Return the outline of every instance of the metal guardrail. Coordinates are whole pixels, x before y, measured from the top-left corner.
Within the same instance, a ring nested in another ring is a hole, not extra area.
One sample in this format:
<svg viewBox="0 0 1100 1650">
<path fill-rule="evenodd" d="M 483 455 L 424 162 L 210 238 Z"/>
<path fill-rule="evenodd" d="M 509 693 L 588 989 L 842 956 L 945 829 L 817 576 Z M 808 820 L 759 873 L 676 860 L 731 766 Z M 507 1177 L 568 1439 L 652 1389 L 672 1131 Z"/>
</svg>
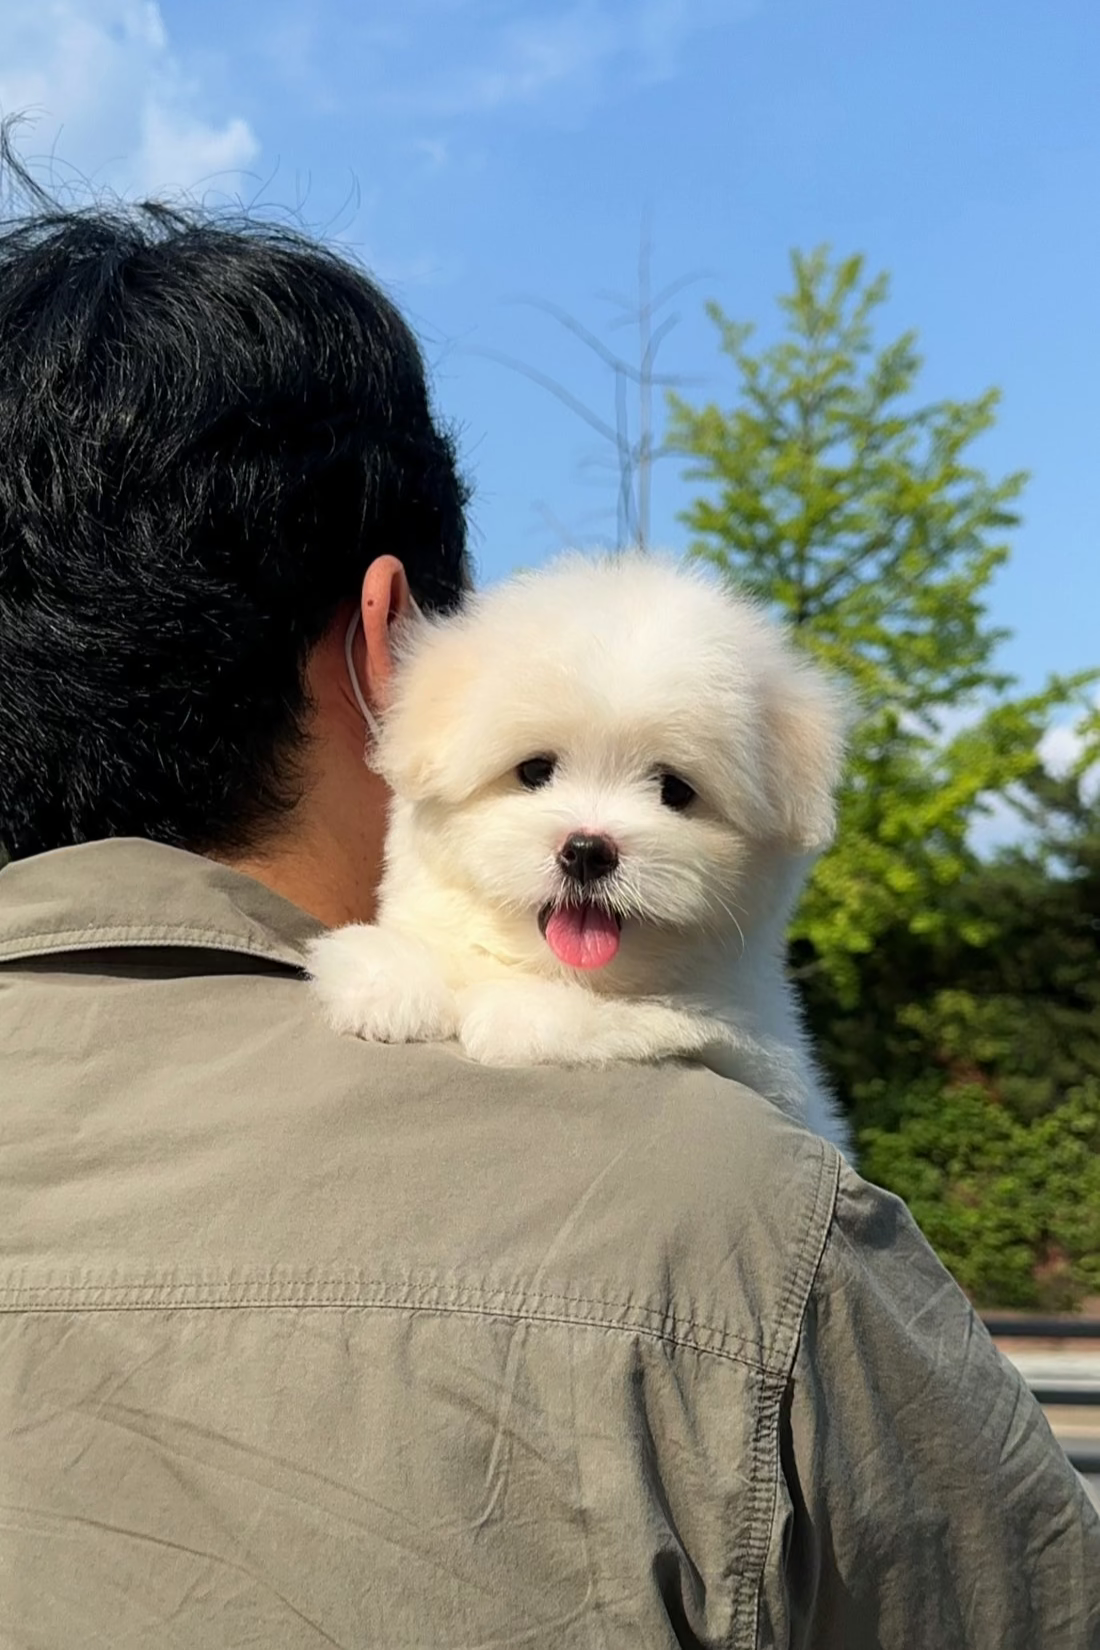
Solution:
<svg viewBox="0 0 1100 1650">
<path fill-rule="evenodd" d="M 991 1336 L 1005 1338 L 1062 1340 L 1093 1339 L 1100 1342 L 1100 1318 L 1062 1317 L 1022 1317 L 991 1315 L 983 1316 L 982 1321 Z"/>
<path fill-rule="evenodd" d="M 1023 1317 L 1019 1318 L 988 1315 L 982 1319 L 991 1336 L 1001 1339 L 1070 1342 L 1084 1340 L 1100 1341 L 1100 1318 Z M 1064 1407 L 1087 1408 L 1100 1406 L 1100 1380 L 1082 1380 L 1074 1375 L 1063 1378 L 1046 1373 L 1028 1381 L 1032 1394 L 1044 1408 Z M 1071 1463 L 1078 1472 L 1087 1475 L 1100 1475 L 1100 1440 L 1074 1439 L 1065 1449 Z"/>
<path fill-rule="evenodd" d="M 1029 1387 L 1032 1394 L 1042 1406 L 1091 1407 L 1100 1405 L 1100 1384 L 1078 1385 L 1068 1382 L 1049 1383 L 1044 1381 L 1028 1381 Z"/>
</svg>

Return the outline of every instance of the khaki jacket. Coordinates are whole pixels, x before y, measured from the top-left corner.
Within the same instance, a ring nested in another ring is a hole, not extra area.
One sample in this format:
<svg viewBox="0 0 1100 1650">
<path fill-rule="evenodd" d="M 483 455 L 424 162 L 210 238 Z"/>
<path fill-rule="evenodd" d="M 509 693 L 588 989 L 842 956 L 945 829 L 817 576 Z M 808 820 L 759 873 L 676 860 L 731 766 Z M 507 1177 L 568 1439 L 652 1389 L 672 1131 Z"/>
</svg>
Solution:
<svg viewBox="0 0 1100 1650">
<path fill-rule="evenodd" d="M 1100 1526 L 1039 1411 L 895 1199 L 863 1183 L 826 1147 L 749 1092 L 692 1067 L 495 1071 L 474 1067 L 450 1047 L 375 1047 L 332 1035 L 319 1023 L 300 971 L 300 945 L 316 925 L 252 881 L 193 855 L 122 839 L 63 851 L 0 871 L 0 1644 L 7 1650 L 261 1650 L 706 1646 L 832 1650 L 1082 1650 L 1100 1644 Z"/>
</svg>

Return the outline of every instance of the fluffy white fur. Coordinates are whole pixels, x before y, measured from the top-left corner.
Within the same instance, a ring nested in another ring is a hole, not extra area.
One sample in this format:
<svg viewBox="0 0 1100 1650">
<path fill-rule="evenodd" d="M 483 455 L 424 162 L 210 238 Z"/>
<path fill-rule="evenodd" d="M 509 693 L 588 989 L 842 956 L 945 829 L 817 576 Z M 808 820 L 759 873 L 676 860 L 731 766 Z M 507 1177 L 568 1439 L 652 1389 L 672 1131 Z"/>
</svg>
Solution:
<svg viewBox="0 0 1100 1650">
<path fill-rule="evenodd" d="M 783 964 L 786 924 L 808 869 L 834 832 L 834 787 L 842 755 L 843 709 L 836 690 L 758 610 L 699 571 L 637 554 L 600 560 L 573 556 L 472 597 L 459 617 L 411 624 L 400 645 L 394 702 L 383 722 L 374 760 L 394 794 L 377 925 L 337 929 L 314 944 L 309 966 L 328 1019 L 340 1031 L 379 1041 L 458 1040 L 470 1058 L 493 1065 L 580 1064 L 690 1056 L 753 1088 L 844 1148 L 845 1135 L 810 1059 Z M 577 972 L 557 961 L 540 931 L 538 913 L 571 897 L 555 856 L 565 839 L 578 829 L 603 834 L 619 847 L 619 868 L 590 895 L 623 921 L 620 952 L 603 970 Z M 660 774 L 677 774 L 698 793 L 685 812 L 661 802 Z M 537 791 L 524 788 L 516 769 L 533 756 L 555 758 L 553 779 Z"/>
</svg>

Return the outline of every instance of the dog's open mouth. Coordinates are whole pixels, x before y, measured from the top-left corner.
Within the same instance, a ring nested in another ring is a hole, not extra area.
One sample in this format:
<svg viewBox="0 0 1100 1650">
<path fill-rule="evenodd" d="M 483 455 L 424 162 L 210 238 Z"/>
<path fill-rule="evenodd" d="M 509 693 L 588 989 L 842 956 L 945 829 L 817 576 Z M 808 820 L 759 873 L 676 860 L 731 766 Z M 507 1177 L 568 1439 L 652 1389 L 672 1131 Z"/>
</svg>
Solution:
<svg viewBox="0 0 1100 1650">
<path fill-rule="evenodd" d="M 592 970 L 602 968 L 612 961 L 620 947 L 622 922 L 618 916 L 602 907 L 590 902 L 560 904 L 546 904 L 538 914 L 539 929 L 556 958 L 564 964 L 575 969 Z"/>
</svg>

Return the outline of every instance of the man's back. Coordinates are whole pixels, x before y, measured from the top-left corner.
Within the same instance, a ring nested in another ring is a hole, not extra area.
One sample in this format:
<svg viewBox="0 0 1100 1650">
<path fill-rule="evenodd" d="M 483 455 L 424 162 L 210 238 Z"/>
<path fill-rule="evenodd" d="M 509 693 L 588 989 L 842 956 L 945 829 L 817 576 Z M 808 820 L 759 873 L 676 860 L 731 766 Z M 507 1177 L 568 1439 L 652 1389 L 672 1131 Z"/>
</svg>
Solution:
<svg viewBox="0 0 1100 1650">
<path fill-rule="evenodd" d="M 1100 1532 L 1037 1412 L 892 1199 L 862 1186 L 829 1148 L 746 1092 L 695 1069 L 489 1072 L 445 1048 L 387 1048 L 332 1037 L 317 1022 L 297 964 L 315 923 L 253 882 L 207 861 L 135 841 L 115 841 L 30 860 L 0 874 L 0 1041 L 4 1093 L 0 1174 L 0 1644 L 54 1646 L 558 1645 L 1083 1646 L 1100 1630 Z"/>
</svg>

